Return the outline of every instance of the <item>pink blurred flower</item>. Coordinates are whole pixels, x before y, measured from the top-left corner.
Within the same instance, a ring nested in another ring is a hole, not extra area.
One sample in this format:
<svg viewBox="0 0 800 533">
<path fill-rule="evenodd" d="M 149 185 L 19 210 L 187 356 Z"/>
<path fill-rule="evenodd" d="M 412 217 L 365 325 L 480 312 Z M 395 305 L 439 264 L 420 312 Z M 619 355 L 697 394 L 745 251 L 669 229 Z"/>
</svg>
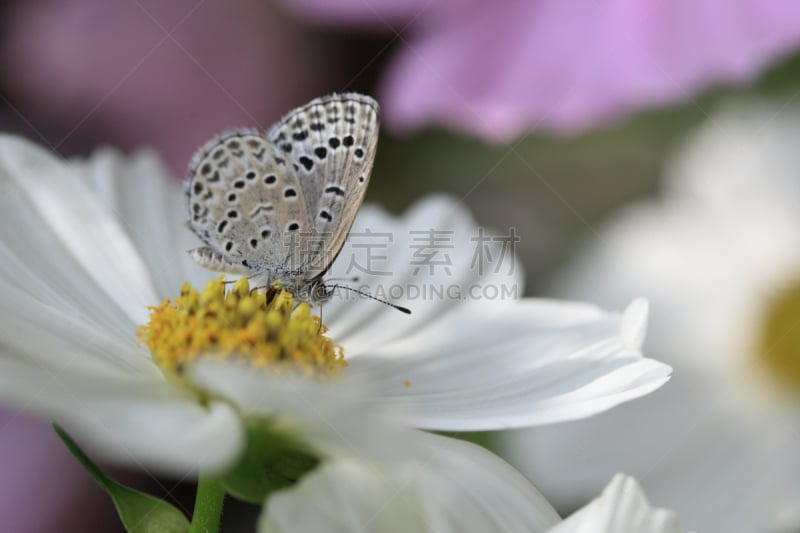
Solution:
<svg viewBox="0 0 800 533">
<path fill-rule="evenodd" d="M 165 155 L 178 175 L 184 175 L 187 162 L 195 148 L 221 129 L 242 126 L 266 126 L 293 107 L 325 90 L 319 86 L 333 68 L 333 62 L 314 61 L 322 44 L 319 39 L 310 39 L 276 16 L 264 0 L 238 0 L 219 2 L 196 0 L 135 0 L 117 3 L 103 0 L 45 0 L 36 2 L 17 2 L 7 10 L 4 38 L 0 50 L 3 83 L 15 98 L 9 100 L 53 146 L 87 134 L 80 146 L 91 146 L 99 142 L 115 144 L 127 149 L 142 145 L 155 145 Z M 60 123 L 62 131 L 52 131 L 53 121 Z M 49 120 L 50 129 L 40 124 Z"/>
<path fill-rule="evenodd" d="M 573 133 L 618 118 L 638 109 L 683 101 L 715 84 L 743 84 L 751 81 L 770 65 L 800 46 L 800 4 L 794 0 L 709 0 L 702 2 L 687 0 L 644 2 L 637 0 L 604 0 L 589 2 L 554 0 L 502 0 L 497 2 L 410 0 L 293 0 L 285 5 L 318 22 L 355 25 L 397 33 L 396 52 L 382 78 L 380 92 L 387 122 L 400 131 L 435 123 L 475 133 L 494 140 L 508 140 L 527 131 L 540 128 L 559 133 Z"/>
</svg>

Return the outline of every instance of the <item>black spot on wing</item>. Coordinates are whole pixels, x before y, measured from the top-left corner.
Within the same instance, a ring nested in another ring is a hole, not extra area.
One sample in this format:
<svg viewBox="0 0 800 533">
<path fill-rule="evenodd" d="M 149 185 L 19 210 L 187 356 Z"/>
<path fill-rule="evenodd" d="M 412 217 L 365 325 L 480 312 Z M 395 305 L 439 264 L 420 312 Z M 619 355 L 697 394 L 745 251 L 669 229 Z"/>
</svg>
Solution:
<svg viewBox="0 0 800 533">
<path fill-rule="evenodd" d="M 306 170 L 310 171 L 313 167 L 314 163 L 312 159 L 306 156 L 301 156 L 298 160 L 305 168 Z"/>
</svg>

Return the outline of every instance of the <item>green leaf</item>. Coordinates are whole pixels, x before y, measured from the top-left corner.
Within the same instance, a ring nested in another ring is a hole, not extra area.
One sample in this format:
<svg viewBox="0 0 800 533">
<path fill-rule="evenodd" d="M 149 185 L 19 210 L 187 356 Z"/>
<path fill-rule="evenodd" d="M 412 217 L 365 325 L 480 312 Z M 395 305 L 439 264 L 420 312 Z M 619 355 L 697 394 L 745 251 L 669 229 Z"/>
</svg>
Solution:
<svg viewBox="0 0 800 533">
<path fill-rule="evenodd" d="M 167 502 L 119 484 L 104 474 L 89 458 L 63 429 L 54 423 L 53 428 L 69 450 L 94 479 L 109 495 L 112 499 L 124 526 L 129 533 L 185 533 L 189 531 L 189 522 L 182 512 Z"/>
<path fill-rule="evenodd" d="M 317 466 L 319 459 L 306 450 L 302 445 L 284 434 L 274 431 L 267 422 L 262 420 L 248 424 L 247 431 L 247 446 L 239 462 L 223 479 L 223 484 L 228 493 L 241 500 L 261 505 L 270 493 L 294 484 L 301 476 Z"/>
</svg>

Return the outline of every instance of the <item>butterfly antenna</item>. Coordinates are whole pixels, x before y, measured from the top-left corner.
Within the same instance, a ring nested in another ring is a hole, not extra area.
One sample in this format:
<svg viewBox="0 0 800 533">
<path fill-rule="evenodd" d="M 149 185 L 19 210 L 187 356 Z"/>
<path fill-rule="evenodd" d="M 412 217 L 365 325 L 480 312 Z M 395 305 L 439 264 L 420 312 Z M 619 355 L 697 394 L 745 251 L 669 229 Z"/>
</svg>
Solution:
<svg viewBox="0 0 800 533">
<path fill-rule="evenodd" d="M 328 278 L 327 277 L 326 282 L 335 281 L 348 281 L 353 283 L 357 283 L 359 281 L 359 277 L 355 276 L 356 277 L 348 278 Z"/>
<path fill-rule="evenodd" d="M 376 297 L 370 294 L 351 287 L 335 284 L 330 286 L 331 288 L 336 289 L 345 289 L 384 304 L 406 314 L 411 314 L 411 310 L 405 307 L 397 305 L 382 299 Z"/>
</svg>

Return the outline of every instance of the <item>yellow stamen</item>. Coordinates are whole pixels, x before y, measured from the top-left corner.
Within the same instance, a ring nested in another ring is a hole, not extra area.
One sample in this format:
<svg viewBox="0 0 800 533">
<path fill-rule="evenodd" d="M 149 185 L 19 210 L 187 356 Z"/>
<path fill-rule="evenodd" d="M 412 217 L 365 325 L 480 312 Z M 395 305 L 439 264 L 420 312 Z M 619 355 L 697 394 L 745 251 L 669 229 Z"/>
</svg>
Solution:
<svg viewBox="0 0 800 533">
<path fill-rule="evenodd" d="M 796 393 L 800 393 L 800 281 L 787 289 L 773 300 L 765 315 L 759 342 L 759 352 L 762 363 L 774 378 L 786 388 Z"/>
<path fill-rule="evenodd" d="M 247 279 L 239 279 L 229 292 L 225 292 L 224 279 L 208 282 L 201 293 L 185 282 L 178 297 L 149 308 L 151 312 L 149 324 L 138 326 L 137 337 L 149 348 L 156 363 L 167 372 L 180 373 L 184 365 L 201 357 L 224 359 L 233 357 L 246 360 L 254 366 L 280 373 L 299 373 L 309 376 L 327 376 L 338 373 L 346 365 L 343 349 L 326 336 L 327 329 L 317 316 L 312 316 L 310 307 L 305 303 L 295 304 L 294 297 L 284 289 L 272 296 L 273 291 L 256 290 L 251 292 Z"/>
</svg>

